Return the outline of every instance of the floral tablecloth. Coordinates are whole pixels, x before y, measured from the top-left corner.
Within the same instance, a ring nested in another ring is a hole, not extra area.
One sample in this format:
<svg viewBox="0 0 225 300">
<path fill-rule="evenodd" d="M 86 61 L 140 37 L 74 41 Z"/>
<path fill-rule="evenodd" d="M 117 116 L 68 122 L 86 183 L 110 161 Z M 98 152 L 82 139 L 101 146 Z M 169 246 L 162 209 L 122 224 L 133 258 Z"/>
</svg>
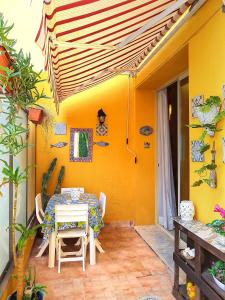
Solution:
<svg viewBox="0 0 225 300">
<path fill-rule="evenodd" d="M 93 196 L 88 197 L 89 193 L 85 198 L 86 199 L 79 200 L 75 200 L 73 199 L 69 202 L 68 202 L 66 194 L 58 194 L 60 195 L 56 195 L 52 196 L 48 202 L 47 206 L 45 210 L 45 215 L 44 220 L 43 222 L 45 226 L 43 227 L 44 239 L 48 239 L 49 234 L 51 234 L 55 229 L 55 205 L 64 204 L 74 204 L 87 203 L 89 206 L 89 226 L 93 229 L 95 238 L 97 237 L 100 232 L 101 228 L 104 226 L 101 214 L 101 212 L 97 198 L 92 195 L 94 194 L 89 194 Z M 60 230 L 65 229 L 80 227 L 82 227 L 83 223 L 77 222 L 79 223 L 63 223 L 59 228 Z"/>
</svg>

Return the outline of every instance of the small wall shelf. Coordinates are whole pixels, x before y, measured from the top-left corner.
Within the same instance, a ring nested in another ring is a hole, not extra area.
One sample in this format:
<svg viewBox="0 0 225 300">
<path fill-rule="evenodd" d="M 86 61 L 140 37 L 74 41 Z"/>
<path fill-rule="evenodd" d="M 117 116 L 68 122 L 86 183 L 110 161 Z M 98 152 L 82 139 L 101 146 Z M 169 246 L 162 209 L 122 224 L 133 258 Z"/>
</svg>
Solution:
<svg viewBox="0 0 225 300">
<path fill-rule="evenodd" d="M 186 290 L 186 284 L 180 284 L 180 270 L 181 268 L 186 275 L 186 282 L 192 282 L 196 288 L 196 296 L 195 300 L 225 300 L 225 292 L 216 285 L 213 279 L 207 270 L 211 265 L 212 261 L 220 260 L 225 261 L 225 247 L 221 247 L 216 241 L 218 235 L 205 225 L 197 221 L 185 222 L 178 218 L 174 218 L 175 234 L 175 250 L 173 256 L 175 264 L 174 275 L 174 280 L 173 295 L 178 300 L 189 300 Z M 181 236 L 189 248 L 195 248 L 195 259 L 191 260 L 185 259 L 181 252 L 180 246 L 179 248 Z"/>
</svg>

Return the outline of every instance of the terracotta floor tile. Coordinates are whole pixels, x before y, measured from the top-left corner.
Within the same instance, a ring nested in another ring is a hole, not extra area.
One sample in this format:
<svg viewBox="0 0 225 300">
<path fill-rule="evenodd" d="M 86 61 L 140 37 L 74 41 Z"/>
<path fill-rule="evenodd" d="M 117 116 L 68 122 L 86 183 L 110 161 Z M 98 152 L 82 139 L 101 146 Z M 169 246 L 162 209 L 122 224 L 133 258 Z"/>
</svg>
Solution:
<svg viewBox="0 0 225 300">
<path fill-rule="evenodd" d="M 61 264 L 61 274 L 57 274 L 57 267 L 50 269 L 47 266 L 48 260 L 47 255 L 40 258 L 35 257 L 40 241 L 36 240 L 30 260 L 30 264 L 36 267 L 37 281 L 47 286 L 47 291 L 46 300 L 62 300 L 66 299 L 73 300 L 138 300 L 143 296 L 158 296 L 160 300 L 174 300 L 171 294 L 172 286 L 172 281 L 163 262 L 157 256 L 136 233 L 132 228 L 116 228 L 108 226 L 104 228 L 99 238 L 105 251 L 104 255 L 97 252 L 97 264 L 90 267 L 87 255 L 86 272 L 82 271 L 81 263 L 77 262 L 69 262 Z"/>
</svg>

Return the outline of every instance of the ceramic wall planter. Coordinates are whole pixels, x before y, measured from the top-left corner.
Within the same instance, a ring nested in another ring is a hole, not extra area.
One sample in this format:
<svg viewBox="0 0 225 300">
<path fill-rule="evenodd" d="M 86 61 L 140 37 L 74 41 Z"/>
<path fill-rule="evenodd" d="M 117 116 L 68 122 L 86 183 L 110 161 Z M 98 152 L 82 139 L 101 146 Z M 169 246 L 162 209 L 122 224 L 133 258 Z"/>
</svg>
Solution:
<svg viewBox="0 0 225 300">
<path fill-rule="evenodd" d="M 28 112 L 28 119 L 35 124 L 41 124 L 43 117 L 43 110 L 34 108 L 30 108 Z"/>
<path fill-rule="evenodd" d="M 217 278 L 213 276 L 213 278 L 218 287 L 222 289 L 224 292 L 225 290 L 225 284 L 221 283 Z"/>
<path fill-rule="evenodd" d="M 195 212 L 194 206 L 192 201 L 188 200 L 184 200 L 180 202 L 180 215 L 182 220 L 185 221 L 192 221 L 194 216 Z"/>
<path fill-rule="evenodd" d="M 214 119 L 219 112 L 220 108 L 219 106 L 213 105 L 208 112 L 203 112 L 201 111 L 201 107 L 197 107 L 196 110 L 196 115 L 201 123 L 201 124 L 205 125 L 206 124 L 212 124 Z M 209 136 L 214 136 L 214 131 L 213 131 L 208 128 L 206 128 L 206 130 Z"/>
</svg>

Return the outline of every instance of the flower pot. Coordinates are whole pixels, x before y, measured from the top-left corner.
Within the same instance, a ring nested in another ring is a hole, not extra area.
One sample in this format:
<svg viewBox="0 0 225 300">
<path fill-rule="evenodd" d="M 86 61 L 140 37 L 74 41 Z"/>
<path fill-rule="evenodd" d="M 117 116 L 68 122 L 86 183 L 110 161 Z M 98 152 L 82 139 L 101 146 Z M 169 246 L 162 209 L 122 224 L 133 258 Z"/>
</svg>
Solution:
<svg viewBox="0 0 225 300">
<path fill-rule="evenodd" d="M 194 206 L 192 201 L 188 200 L 184 200 L 180 202 L 180 212 L 181 220 L 186 221 L 192 221 L 194 216 L 195 211 Z"/>
<path fill-rule="evenodd" d="M 215 105 L 212 105 L 209 111 L 207 112 L 203 112 L 201 111 L 201 107 L 197 107 L 196 110 L 196 114 L 199 120 L 203 125 L 208 124 L 212 124 L 214 119 L 219 112 L 220 109 L 221 108 Z M 214 131 L 213 131 L 208 128 L 206 128 L 206 130 L 209 136 L 214 136 Z"/>
<path fill-rule="evenodd" d="M 10 66 L 11 61 L 10 57 L 8 53 L 5 49 L 4 47 L 0 46 L 0 66 L 7 68 L 11 67 Z M 10 88 L 8 87 L 6 87 L 6 92 L 11 92 Z M 0 69 L 0 74 L 3 74 L 4 76 L 4 71 Z M 0 92 L 2 92 L 1 88 L 0 87 Z"/>
<path fill-rule="evenodd" d="M 8 296 L 7 300 L 16 300 L 16 294 L 17 296 L 16 290 L 12 295 Z M 44 299 L 44 294 L 41 292 L 37 292 L 38 300 L 40 300 Z M 33 299 L 32 297 L 31 299 Z"/>
<path fill-rule="evenodd" d="M 28 114 L 28 119 L 35 124 L 41 124 L 43 117 L 43 110 L 34 108 L 30 108 Z"/>
<path fill-rule="evenodd" d="M 224 284 L 217 279 L 217 278 L 213 276 L 213 278 L 218 287 L 222 289 L 224 292 L 225 290 L 225 284 Z"/>
</svg>

